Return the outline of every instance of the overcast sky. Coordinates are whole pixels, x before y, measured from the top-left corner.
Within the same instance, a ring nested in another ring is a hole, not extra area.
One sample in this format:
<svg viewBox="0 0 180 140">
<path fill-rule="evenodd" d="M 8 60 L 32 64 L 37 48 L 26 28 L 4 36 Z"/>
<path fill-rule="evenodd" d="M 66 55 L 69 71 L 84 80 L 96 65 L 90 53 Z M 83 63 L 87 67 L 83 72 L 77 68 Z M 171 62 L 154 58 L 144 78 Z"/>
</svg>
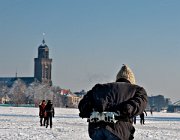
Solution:
<svg viewBox="0 0 180 140">
<path fill-rule="evenodd" d="M 25 76 L 34 77 L 34 59 L 37 55 L 38 48 L 42 41 L 43 37 L 43 32 L 45 32 L 45 39 L 50 51 L 50 56 L 53 60 L 52 65 L 52 78 L 53 84 L 62 88 L 71 89 L 71 91 L 89 90 L 94 84 L 114 81 L 117 73 L 123 64 L 129 65 L 135 74 L 137 83 L 145 88 L 149 96 L 157 95 L 161 94 L 170 99 L 174 102 L 180 99 L 180 9 L 180 0 L 169 0 L 127 0 L 62 0 L 0 0 L 0 77 L 14 77 L 17 70 L 19 77 Z"/>
</svg>

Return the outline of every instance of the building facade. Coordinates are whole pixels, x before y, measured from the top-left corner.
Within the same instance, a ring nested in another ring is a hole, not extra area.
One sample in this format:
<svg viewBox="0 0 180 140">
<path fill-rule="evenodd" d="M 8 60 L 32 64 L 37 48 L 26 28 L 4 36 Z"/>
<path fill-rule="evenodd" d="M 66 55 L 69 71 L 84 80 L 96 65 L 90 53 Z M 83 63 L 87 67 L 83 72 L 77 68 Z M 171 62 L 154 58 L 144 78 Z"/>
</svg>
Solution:
<svg viewBox="0 0 180 140">
<path fill-rule="evenodd" d="M 158 111 L 158 112 L 163 110 L 163 109 L 167 108 L 170 103 L 171 105 L 171 102 L 169 98 L 166 98 L 162 95 L 156 95 L 158 96 L 154 96 L 148 97 L 148 105 L 149 109 L 152 109 L 154 111 Z"/>
</svg>

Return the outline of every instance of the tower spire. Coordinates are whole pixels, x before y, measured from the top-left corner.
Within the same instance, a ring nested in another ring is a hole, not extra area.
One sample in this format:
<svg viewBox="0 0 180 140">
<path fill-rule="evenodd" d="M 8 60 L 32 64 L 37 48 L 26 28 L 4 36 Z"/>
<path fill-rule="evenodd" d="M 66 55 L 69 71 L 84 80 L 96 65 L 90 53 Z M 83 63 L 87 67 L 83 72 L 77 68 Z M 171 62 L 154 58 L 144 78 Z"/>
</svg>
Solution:
<svg viewBox="0 0 180 140">
<path fill-rule="evenodd" d="M 43 33 L 43 39 L 42 43 L 45 44 L 45 33 Z"/>
<path fill-rule="evenodd" d="M 16 69 L 15 78 L 17 78 L 17 67 Z"/>
</svg>

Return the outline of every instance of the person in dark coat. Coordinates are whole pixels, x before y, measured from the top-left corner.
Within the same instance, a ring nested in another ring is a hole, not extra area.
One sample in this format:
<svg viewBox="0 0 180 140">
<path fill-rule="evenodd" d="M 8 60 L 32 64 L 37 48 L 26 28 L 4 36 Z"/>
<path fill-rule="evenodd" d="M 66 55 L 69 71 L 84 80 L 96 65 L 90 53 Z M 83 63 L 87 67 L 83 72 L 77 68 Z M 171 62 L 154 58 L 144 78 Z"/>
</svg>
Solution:
<svg viewBox="0 0 180 140">
<path fill-rule="evenodd" d="M 54 108 L 52 103 L 51 100 L 48 100 L 47 105 L 45 107 L 46 123 L 46 129 L 50 123 L 50 128 L 52 128 L 52 117 L 54 117 L 55 111 L 54 113 Z"/>
<path fill-rule="evenodd" d="M 88 118 L 89 124 L 88 130 L 90 138 L 93 140 L 133 140 L 134 136 L 135 129 L 132 124 L 133 122 L 133 117 L 138 115 L 142 113 L 145 109 L 147 104 L 147 94 L 144 88 L 139 86 L 135 84 L 135 78 L 133 73 L 131 69 L 127 66 L 123 65 L 116 77 L 116 82 L 109 83 L 103 84 L 97 84 L 89 91 L 87 93 L 79 103 L 78 107 L 80 112 L 79 116 L 83 118 Z M 107 117 L 101 118 L 105 114 L 111 114 L 113 119 L 107 121 Z"/>
<path fill-rule="evenodd" d="M 46 119 L 45 116 L 45 108 L 46 104 L 45 100 L 42 100 L 42 101 L 39 106 L 39 112 L 40 122 L 40 126 L 44 126 L 43 125 L 45 126 Z"/>
<path fill-rule="evenodd" d="M 150 112 L 152 116 L 153 114 L 153 109 L 151 107 Z"/>
<path fill-rule="evenodd" d="M 145 113 L 147 117 L 147 114 L 145 110 L 143 110 L 145 111 L 141 113 L 140 116 L 140 121 L 141 125 L 143 125 L 145 121 L 144 116 L 145 118 L 144 112 Z"/>
<path fill-rule="evenodd" d="M 133 123 L 136 124 L 136 116 L 134 116 L 133 119 Z"/>
</svg>

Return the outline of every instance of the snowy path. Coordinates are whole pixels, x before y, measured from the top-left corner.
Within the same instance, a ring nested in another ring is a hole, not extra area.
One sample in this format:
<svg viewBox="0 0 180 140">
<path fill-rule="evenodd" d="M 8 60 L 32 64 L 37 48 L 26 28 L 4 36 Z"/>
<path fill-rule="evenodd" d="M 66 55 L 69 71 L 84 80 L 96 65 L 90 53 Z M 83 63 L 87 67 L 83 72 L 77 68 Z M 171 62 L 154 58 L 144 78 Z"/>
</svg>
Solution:
<svg viewBox="0 0 180 140">
<path fill-rule="evenodd" d="M 55 118 L 53 118 L 53 127 L 52 129 L 39 126 L 38 108 L 24 108 L 4 107 L 0 107 L 0 140 L 90 140 L 88 136 L 87 129 L 87 124 L 86 120 L 78 117 L 78 111 L 79 110 L 75 109 L 55 108 Z M 172 113 L 174 114 L 164 113 L 154 113 L 153 117 L 147 117 L 146 120 L 145 125 L 139 125 L 138 119 L 135 126 L 136 130 L 135 136 L 135 140 L 179 140 L 180 136 L 179 132 L 180 128 L 180 114 Z M 171 122 L 167 120 L 167 117 L 171 117 Z M 156 117 L 161 117 L 159 119 Z M 175 118 L 174 121 L 172 118 Z"/>
</svg>

